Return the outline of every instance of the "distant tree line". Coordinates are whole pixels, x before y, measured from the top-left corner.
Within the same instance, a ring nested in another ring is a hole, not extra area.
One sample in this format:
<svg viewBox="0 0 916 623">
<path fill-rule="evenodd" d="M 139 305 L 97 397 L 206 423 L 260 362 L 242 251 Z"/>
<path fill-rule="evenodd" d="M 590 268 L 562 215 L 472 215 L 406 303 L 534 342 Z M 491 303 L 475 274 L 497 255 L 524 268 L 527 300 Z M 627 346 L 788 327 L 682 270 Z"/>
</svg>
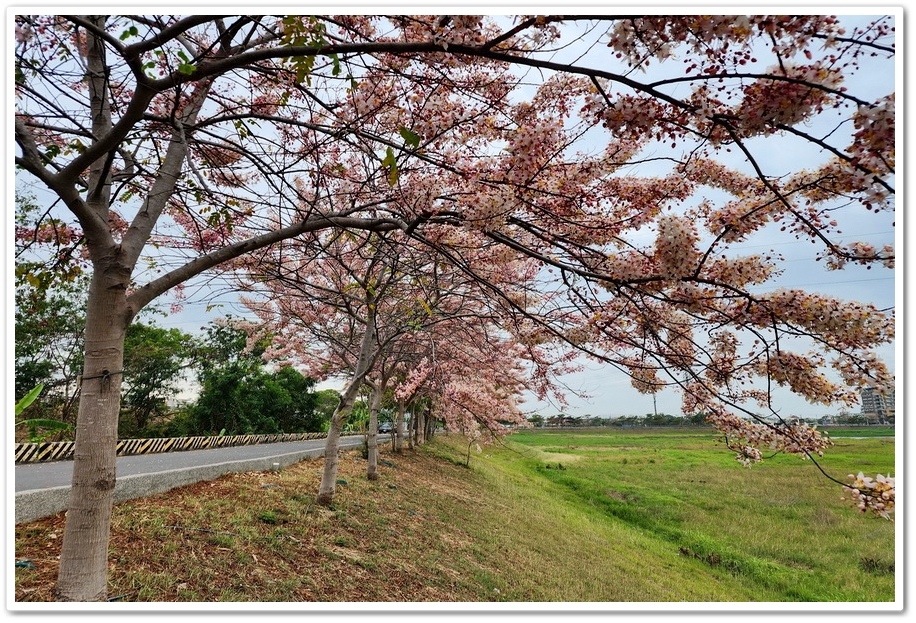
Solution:
<svg viewBox="0 0 916 623">
<path fill-rule="evenodd" d="M 550 416 L 534 415 L 527 418 L 529 423 L 535 427 L 605 427 L 616 426 L 620 427 L 635 426 L 667 426 L 706 425 L 706 416 L 703 412 L 687 416 L 660 413 L 656 414 L 650 413 L 643 416 L 601 417 L 588 415 L 582 416 L 574 416 L 561 414 Z"/>
<path fill-rule="evenodd" d="M 532 426 L 540 428 L 561 427 L 613 427 L 654 426 L 695 426 L 708 425 L 705 413 L 697 413 L 689 415 L 674 415 L 662 413 L 648 413 L 643 416 L 598 417 L 589 415 L 581 416 L 574 416 L 561 414 L 546 417 L 538 414 L 530 416 L 526 419 Z M 819 418 L 803 418 L 793 417 L 787 418 L 788 423 L 801 422 L 810 425 L 866 425 L 874 423 L 864 415 L 842 412 L 837 415 L 823 416 Z"/>
<path fill-rule="evenodd" d="M 127 328 L 123 369 L 110 374 L 123 374 L 119 438 L 323 432 L 340 398 L 335 390 L 315 391 L 315 381 L 291 367 L 267 367 L 260 357 L 269 341 L 247 346 L 247 334 L 227 321 L 213 322 L 198 336 L 158 326 L 149 317 Z M 15 338 L 15 391 L 17 401 L 41 384 L 41 395 L 20 418 L 16 428 L 16 440 L 72 439 L 81 380 L 85 299 L 77 294 L 85 289 L 82 276 L 44 280 L 22 270 L 16 281 Z M 181 390 L 182 380 L 196 382 L 200 389 L 196 399 L 182 405 L 173 399 Z"/>
</svg>

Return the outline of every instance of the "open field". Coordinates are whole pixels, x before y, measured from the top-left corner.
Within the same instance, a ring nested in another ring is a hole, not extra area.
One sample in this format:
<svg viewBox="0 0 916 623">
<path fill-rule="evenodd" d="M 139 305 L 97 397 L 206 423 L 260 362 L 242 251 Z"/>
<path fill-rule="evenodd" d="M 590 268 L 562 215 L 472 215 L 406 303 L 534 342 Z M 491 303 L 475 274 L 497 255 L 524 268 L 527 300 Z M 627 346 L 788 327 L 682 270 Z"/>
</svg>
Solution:
<svg viewBox="0 0 916 623">
<path fill-rule="evenodd" d="M 349 453 L 342 459 L 338 495 L 332 509 L 314 505 L 322 460 L 307 461 L 278 472 L 239 474 L 116 506 L 110 550 L 110 595 L 122 601 L 153 602 L 488 601 L 661 602 L 894 601 L 894 523 L 860 515 L 839 499 L 842 491 L 799 458 L 779 456 L 748 470 L 737 464 L 707 430 L 628 429 L 607 431 L 526 431 L 513 434 L 505 444 L 470 450 L 470 470 L 464 466 L 469 446 L 459 437 L 438 438 L 418 451 L 383 455 L 380 481 L 367 482 L 359 453 Z M 60 515 L 16 527 L 15 559 L 33 564 L 16 570 L 15 589 L 17 601 L 50 601 L 64 517 Z M 823 467 L 841 479 L 852 470 L 885 473 L 893 470 L 894 439 L 838 439 Z"/>
<path fill-rule="evenodd" d="M 522 432 L 512 436 L 509 446 L 520 454 L 500 453 L 498 459 L 504 470 L 538 478 L 554 487 L 557 496 L 597 515 L 614 518 L 680 553 L 740 580 L 742 584 L 760 591 L 758 598 L 797 601 L 871 601 L 894 600 L 894 523 L 851 512 L 842 500 L 842 489 L 823 476 L 810 461 L 779 454 L 749 469 L 739 465 L 722 445 L 712 441 L 710 430 L 628 429 L 614 432 Z M 835 430 L 832 435 L 836 443 L 819 462 L 827 473 L 844 482 L 848 472 L 891 473 L 894 468 L 894 438 L 850 439 L 844 435 L 862 436 L 859 430 Z"/>
</svg>

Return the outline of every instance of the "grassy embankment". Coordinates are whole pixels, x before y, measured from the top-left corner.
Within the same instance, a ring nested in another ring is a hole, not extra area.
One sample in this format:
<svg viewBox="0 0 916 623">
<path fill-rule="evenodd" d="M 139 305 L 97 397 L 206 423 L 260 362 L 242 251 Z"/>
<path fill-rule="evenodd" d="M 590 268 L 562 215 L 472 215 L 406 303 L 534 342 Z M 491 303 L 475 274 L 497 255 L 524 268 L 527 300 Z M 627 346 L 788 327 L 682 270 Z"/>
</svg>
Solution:
<svg viewBox="0 0 916 623">
<path fill-rule="evenodd" d="M 364 476 L 365 463 L 353 452 L 342 460 L 338 496 L 331 510 L 313 505 L 322 461 L 307 461 L 278 472 L 239 474 L 116 506 L 110 556 L 110 595 L 126 601 L 588 601 L 592 602 L 719 601 L 891 601 L 894 597 L 894 524 L 858 514 L 839 500 L 842 491 L 798 458 L 778 456 L 747 471 L 705 431 L 627 429 L 610 431 L 518 432 L 505 448 L 495 446 L 471 453 L 470 469 L 463 467 L 467 448 L 459 439 L 441 439 L 403 456 L 384 454 L 381 480 L 369 483 Z M 50 601 L 63 522 L 60 515 L 16 527 L 16 560 L 29 559 L 34 567 L 16 569 L 16 600 Z M 839 439 L 822 464 L 841 479 L 851 471 L 887 473 L 893 469 L 894 439 Z"/>
</svg>

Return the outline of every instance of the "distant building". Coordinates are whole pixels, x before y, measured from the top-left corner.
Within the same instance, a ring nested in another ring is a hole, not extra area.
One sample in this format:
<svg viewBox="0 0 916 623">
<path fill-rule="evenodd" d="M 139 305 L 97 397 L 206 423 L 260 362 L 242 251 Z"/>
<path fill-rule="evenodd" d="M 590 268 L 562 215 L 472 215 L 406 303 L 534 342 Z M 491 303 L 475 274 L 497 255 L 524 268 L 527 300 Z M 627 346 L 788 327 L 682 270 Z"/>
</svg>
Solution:
<svg viewBox="0 0 916 623">
<path fill-rule="evenodd" d="M 891 390 L 888 394 L 884 395 L 880 394 L 873 388 L 864 388 L 860 390 L 860 397 L 862 406 L 861 413 L 870 423 L 893 423 L 895 414 L 895 391 Z"/>
</svg>

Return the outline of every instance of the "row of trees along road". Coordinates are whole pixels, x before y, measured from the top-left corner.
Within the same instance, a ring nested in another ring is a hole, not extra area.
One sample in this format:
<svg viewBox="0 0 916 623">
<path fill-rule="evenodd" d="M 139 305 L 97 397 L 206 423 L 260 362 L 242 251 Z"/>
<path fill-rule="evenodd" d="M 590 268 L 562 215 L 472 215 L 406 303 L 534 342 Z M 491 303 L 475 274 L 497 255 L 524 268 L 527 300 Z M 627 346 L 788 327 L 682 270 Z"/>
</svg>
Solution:
<svg viewBox="0 0 916 623">
<path fill-rule="evenodd" d="M 642 391 L 679 386 L 686 414 L 704 410 L 743 462 L 760 459 L 760 446 L 816 458 L 829 443 L 807 427 L 757 421 L 758 410 L 774 410 L 772 388 L 784 386 L 814 402 L 853 402 L 857 386 L 892 387 L 893 377 L 873 349 L 893 340 L 894 312 L 797 289 L 772 287 L 780 266 L 777 252 L 742 252 L 759 235 L 811 241 L 826 265 L 893 265 L 894 249 L 840 239 L 841 221 L 872 210 L 875 219 L 894 209 L 894 93 L 847 90 L 865 62 L 871 75 L 893 71 L 893 17 L 851 30 L 828 16 L 594 16 L 487 18 L 476 16 L 200 16 L 17 16 L 14 28 L 16 179 L 39 187 L 48 205 L 16 234 L 54 247 L 54 272 L 82 267 L 89 276 L 73 480 L 56 589 L 59 600 L 104 600 L 117 432 L 128 328 L 141 309 L 196 277 L 264 284 L 252 299 L 267 302 L 278 265 L 321 260 L 332 241 L 348 234 L 384 251 L 371 255 L 381 278 L 398 273 L 390 258 L 409 248 L 409 273 L 427 275 L 433 265 L 466 277 L 474 320 L 454 319 L 450 336 L 465 331 L 552 363 L 569 363 L 562 351 L 583 353 L 631 375 Z M 386 339 L 372 314 L 375 285 L 368 283 L 352 316 L 361 349 L 345 363 L 355 377 L 383 386 L 400 374 L 397 359 L 419 383 L 463 350 L 423 354 L 419 343 L 403 358 L 375 349 Z M 505 262 L 531 265 L 522 289 L 503 289 L 499 276 Z M 774 142 L 798 161 L 763 157 Z M 493 389 L 511 406 L 515 381 Z M 531 378 L 535 388 L 551 381 L 537 363 Z M 882 512 L 889 502 L 865 496 L 866 503 Z M 421 248 L 437 259 L 414 265 Z"/>
<path fill-rule="evenodd" d="M 119 425 L 119 438 L 324 431 L 339 397 L 335 390 L 314 391 L 315 380 L 290 367 L 267 369 L 261 356 L 268 344 L 267 340 L 248 349 L 246 333 L 228 320 L 210 323 L 203 335 L 195 337 L 177 330 L 158 327 L 149 317 L 146 322 L 135 321 L 127 329 L 124 348 L 124 368 Z M 77 276 L 70 280 L 41 281 L 33 275 L 32 281 L 16 278 L 15 361 L 15 396 L 22 397 L 37 385 L 42 387 L 41 399 L 33 403 L 17 425 L 17 438 L 24 440 L 71 439 L 76 417 L 74 406 L 79 395 L 82 357 L 85 297 L 79 290 L 86 277 Z M 186 404 L 170 404 L 169 399 L 182 391 L 182 380 L 192 376 L 200 388 L 194 400 Z"/>
</svg>

